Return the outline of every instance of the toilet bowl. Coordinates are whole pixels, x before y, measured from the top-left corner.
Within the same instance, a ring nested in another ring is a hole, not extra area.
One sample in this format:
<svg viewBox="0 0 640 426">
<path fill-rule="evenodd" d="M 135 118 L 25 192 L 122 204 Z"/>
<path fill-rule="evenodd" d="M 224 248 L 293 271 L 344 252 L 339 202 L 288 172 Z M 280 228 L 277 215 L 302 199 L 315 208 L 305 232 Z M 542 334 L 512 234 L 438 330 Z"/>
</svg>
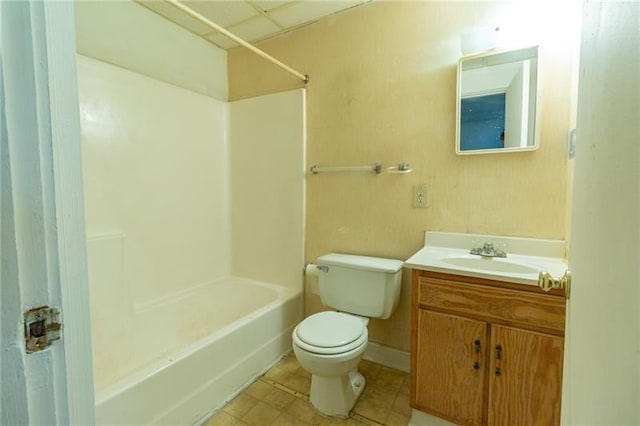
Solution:
<svg viewBox="0 0 640 426">
<path fill-rule="evenodd" d="M 369 319 L 340 312 L 327 311 L 315 314 L 302 321 L 294 330 L 292 336 L 294 353 L 300 365 L 312 374 L 310 397 L 311 404 L 318 410 L 326 415 L 346 417 L 364 388 L 365 382 L 364 377 L 356 369 L 367 346 L 368 338 L 367 325 Z"/>
<path fill-rule="evenodd" d="M 301 366 L 311 373 L 310 403 L 320 412 L 329 416 L 347 416 L 365 387 L 365 379 L 356 368 L 367 346 L 368 336 L 367 325 L 370 318 L 387 319 L 397 307 L 400 293 L 403 262 L 398 260 L 346 254 L 331 253 L 318 257 L 319 294 L 324 305 L 335 310 L 316 313 L 303 320 L 292 332 L 293 350 Z"/>
</svg>

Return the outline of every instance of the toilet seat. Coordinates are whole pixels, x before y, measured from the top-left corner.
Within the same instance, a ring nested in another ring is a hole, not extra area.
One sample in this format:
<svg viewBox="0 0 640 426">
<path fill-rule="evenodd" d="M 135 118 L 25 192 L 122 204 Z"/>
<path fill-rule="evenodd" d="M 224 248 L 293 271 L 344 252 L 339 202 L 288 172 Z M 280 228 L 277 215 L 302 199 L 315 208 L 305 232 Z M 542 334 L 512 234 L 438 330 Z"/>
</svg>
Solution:
<svg viewBox="0 0 640 426">
<path fill-rule="evenodd" d="M 351 351 L 367 343 L 368 335 L 365 323 L 361 318 L 347 314 L 338 312 L 327 311 L 314 314 L 304 320 L 298 325 L 294 331 L 293 336 L 294 343 L 300 348 L 309 352 L 325 355 L 332 355 L 339 354 Z"/>
</svg>

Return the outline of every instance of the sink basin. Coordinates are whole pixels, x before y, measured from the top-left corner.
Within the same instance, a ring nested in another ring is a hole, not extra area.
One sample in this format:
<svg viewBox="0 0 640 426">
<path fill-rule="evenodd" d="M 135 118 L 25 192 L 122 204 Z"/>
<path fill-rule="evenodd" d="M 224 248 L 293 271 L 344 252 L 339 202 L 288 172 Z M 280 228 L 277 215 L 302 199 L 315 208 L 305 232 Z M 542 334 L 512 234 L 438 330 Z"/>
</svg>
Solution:
<svg viewBox="0 0 640 426">
<path fill-rule="evenodd" d="M 405 262 L 405 267 L 445 274 L 451 274 L 521 284 L 538 286 L 539 272 L 546 272 L 555 277 L 561 277 L 567 271 L 567 266 L 563 259 L 565 248 L 564 241 L 468 234 L 437 232 L 427 231 L 425 235 L 425 246 L 418 251 Z M 484 247 L 484 243 L 490 243 L 498 247 L 504 247 L 508 257 L 483 257 L 469 252 L 471 248 Z"/>
<path fill-rule="evenodd" d="M 544 269 L 520 262 L 516 262 L 512 261 L 507 258 L 487 258 L 475 256 L 456 256 L 454 257 L 446 257 L 442 259 L 442 262 L 453 266 L 484 271 L 505 273 L 528 274 L 536 274 Z"/>
</svg>

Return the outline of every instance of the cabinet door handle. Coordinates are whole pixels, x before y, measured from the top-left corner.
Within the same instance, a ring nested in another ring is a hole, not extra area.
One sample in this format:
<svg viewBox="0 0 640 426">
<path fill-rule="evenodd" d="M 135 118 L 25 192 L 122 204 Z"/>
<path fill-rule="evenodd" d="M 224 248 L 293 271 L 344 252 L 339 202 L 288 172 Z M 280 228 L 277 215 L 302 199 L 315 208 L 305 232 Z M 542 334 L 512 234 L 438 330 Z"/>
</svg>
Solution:
<svg viewBox="0 0 640 426">
<path fill-rule="evenodd" d="M 475 351 L 474 359 L 474 363 L 473 367 L 476 371 L 480 369 L 480 362 L 481 344 L 480 340 L 476 339 L 474 342 L 474 353 Z"/>
<path fill-rule="evenodd" d="M 496 345 L 496 366 L 495 375 L 500 377 L 502 373 L 501 369 L 502 351 L 502 346 L 500 345 Z"/>
</svg>

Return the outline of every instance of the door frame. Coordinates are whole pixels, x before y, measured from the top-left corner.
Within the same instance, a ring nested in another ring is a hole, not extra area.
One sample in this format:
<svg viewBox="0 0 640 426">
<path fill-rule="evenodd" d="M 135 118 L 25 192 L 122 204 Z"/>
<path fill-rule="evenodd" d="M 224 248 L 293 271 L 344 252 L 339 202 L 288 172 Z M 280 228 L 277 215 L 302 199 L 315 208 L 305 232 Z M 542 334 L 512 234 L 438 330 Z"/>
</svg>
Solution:
<svg viewBox="0 0 640 426">
<path fill-rule="evenodd" d="M 3 248 L 9 248 L 2 256 L 9 256 L 16 267 L 3 273 L 3 284 L 15 289 L 14 296 L 0 295 L 3 309 L 8 308 L 14 312 L 15 335 L 12 341 L 3 339 L 2 344 L 11 347 L 17 355 L 12 366 L 17 368 L 15 387 L 22 390 L 2 403 L 17 403 L 21 409 L 11 413 L 4 406 L 1 419 L 16 422 L 91 425 L 95 420 L 90 323 L 90 313 L 83 197 L 79 108 L 76 66 L 75 27 L 72 2 L 1 2 L 0 47 L 4 110 L 0 123 L 7 136 L 5 155 L 0 159 L 10 178 L 1 182 L 3 193 L 10 194 L 11 203 L 3 204 Z M 43 351 L 27 354 L 22 329 L 22 313 L 29 309 L 44 304 L 61 308 L 62 339 Z M 3 370 L 7 368 L 7 358 L 3 357 Z"/>
</svg>

